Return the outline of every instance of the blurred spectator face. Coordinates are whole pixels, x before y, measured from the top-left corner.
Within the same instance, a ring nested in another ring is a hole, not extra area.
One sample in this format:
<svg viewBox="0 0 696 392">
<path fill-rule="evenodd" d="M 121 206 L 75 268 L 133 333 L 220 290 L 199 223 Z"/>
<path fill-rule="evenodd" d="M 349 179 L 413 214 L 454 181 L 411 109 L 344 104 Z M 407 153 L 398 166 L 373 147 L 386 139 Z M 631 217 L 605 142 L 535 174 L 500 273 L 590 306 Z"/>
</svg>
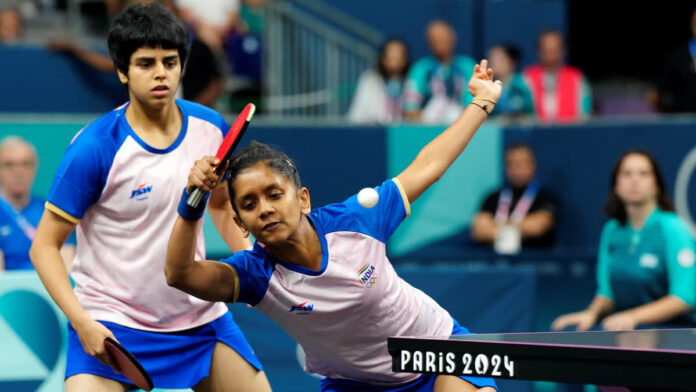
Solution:
<svg viewBox="0 0 696 392">
<path fill-rule="evenodd" d="M 617 174 L 614 192 L 625 204 L 640 204 L 657 201 L 658 188 L 654 170 L 649 159 L 645 156 L 641 154 L 629 154 L 623 158 Z"/>
<path fill-rule="evenodd" d="M 16 10 L 12 9 L 5 9 L 0 12 L 0 42 L 11 42 L 16 40 L 20 37 L 22 30 L 21 20 L 19 14 Z"/>
<path fill-rule="evenodd" d="M 37 169 L 37 158 L 33 149 L 24 143 L 20 142 L 14 143 L 5 144 L 0 150 L 0 187 L 5 195 L 15 195 L 22 196 L 30 193 Z"/>
<path fill-rule="evenodd" d="M 454 52 L 454 47 L 456 43 L 456 37 L 451 27 L 447 24 L 441 21 L 437 21 L 430 24 L 427 31 L 427 37 L 430 49 L 432 53 L 438 60 L 442 62 L 450 60 Z"/>
<path fill-rule="evenodd" d="M 400 41 L 391 41 L 385 46 L 381 60 L 384 69 L 389 77 L 400 77 L 403 73 L 404 69 L 407 64 L 408 56 L 406 47 Z"/>
<path fill-rule="evenodd" d="M 539 58 L 542 65 L 546 68 L 555 68 L 562 64 L 563 61 L 564 51 L 563 39 L 559 34 L 551 32 L 543 35 L 539 38 Z"/>
<path fill-rule="evenodd" d="M 696 36 L 696 10 L 694 10 L 693 14 L 692 12 L 691 27 L 692 34 L 695 38 Z"/>
<path fill-rule="evenodd" d="M 488 54 L 488 60 L 490 66 L 494 72 L 494 77 L 497 79 L 505 79 L 514 73 L 516 66 L 516 64 L 514 60 L 508 56 L 507 52 L 500 46 L 496 46 L 491 48 Z"/>
<path fill-rule="evenodd" d="M 507 179 L 510 185 L 516 188 L 526 187 L 534 178 L 536 166 L 535 159 L 531 150 L 525 147 L 519 147 L 507 151 L 505 161 L 505 167 Z"/>
</svg>

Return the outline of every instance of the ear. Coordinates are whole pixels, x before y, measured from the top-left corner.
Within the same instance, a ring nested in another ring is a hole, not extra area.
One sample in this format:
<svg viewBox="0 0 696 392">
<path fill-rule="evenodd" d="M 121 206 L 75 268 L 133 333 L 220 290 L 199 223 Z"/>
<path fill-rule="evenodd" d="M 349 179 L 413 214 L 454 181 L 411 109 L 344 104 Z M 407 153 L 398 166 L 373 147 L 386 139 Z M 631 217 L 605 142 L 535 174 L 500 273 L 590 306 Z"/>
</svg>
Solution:
<svg viewBox="0 0 696 392">
<path fill-rule="evenodd" d="M 249 236 L 249 231 L 244 223 L 239 217 L 235 215 L 233 218 L 234 221 L 240 229 L 244 238 L 248 238 Z"/>
<path fill-rule="evenodd" d="M 123 85 L 128 83 L 128 76 L 125 74 L 119 69 L 117 69 L 117 72 L 119 79 Z"/>
<path fill-rule="evenodd" d="M 307 215 L 311 212 L 311 202 L 309 192 L 307 188 L 306 187 L 302 187 L 302 188 L 298 190 L 298 197 L 300 204 L 300 209 L 302 213 L 302 214 Z"/>
</svg>

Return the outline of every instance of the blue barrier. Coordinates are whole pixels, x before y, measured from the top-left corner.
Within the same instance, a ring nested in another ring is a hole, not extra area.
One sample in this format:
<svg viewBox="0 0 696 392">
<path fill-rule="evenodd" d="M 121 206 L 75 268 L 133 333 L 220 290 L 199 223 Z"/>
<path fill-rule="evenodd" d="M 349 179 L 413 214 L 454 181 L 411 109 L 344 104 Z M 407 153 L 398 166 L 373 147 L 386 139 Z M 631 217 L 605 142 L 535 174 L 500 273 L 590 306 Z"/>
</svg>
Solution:
<svg viewBox="0 0 696 392">
<path fill-rule="evenodd" d="M 0 112 L 45 113 L 66 113 L 105 112 L 119 105 L 127 100 L 126 92 L 114 72 L 103 72 L 97 71 L 65 54 L 51 52 L 39 47 L 6 46 L 0 45 L 0 72 L 3 76 L 3 87 L 0 91 Z"/>
</svg>

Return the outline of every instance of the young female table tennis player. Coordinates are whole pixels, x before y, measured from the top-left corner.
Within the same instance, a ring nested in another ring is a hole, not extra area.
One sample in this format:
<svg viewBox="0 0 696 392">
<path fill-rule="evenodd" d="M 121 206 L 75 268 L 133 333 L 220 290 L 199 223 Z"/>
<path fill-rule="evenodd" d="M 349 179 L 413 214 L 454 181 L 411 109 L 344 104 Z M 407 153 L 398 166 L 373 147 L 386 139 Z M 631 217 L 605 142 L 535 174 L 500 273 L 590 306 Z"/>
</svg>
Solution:
<svg viewBox="0 0 696 392">
<path fill-rule="evenodd" d="M 109 49 L 120 79 L 128 87 L 129 102 L 91 123 L 76 136 L 68 148 L 55 177 L 31 252 L 31 258 L 46 288 L 70 320 L 65 387 L 67 391 L 125 391 L 129 382 L 107 365 L 114 365 L 104 348 L 105 337 L 115 338 L 137 358 L 152 377 L 156 388 L 193 388 L 197 391 L 265 391 L 270 389 L 260 364 L 224 304 L 205 302 L 167 286 L 162 271 L 169 233 L 174 222 L 178 198 L 173 192 L 181 193 L 186 181 L 181 174 L 200 156 L 214 153 L 228 128 L 219 114 L 202 106 L 174 98 L 188 50 L 189 35 L 182 23 L 160 5 L 134 5 L 117 17 L 109 31 Z M 212 191 L 209 212 L 224 239 L 233 250 L 246 249 L 249 244 L 231 221 L 233 214 L 226 189 L 222 187 Z M 73 291 L 59 255 L 60 246 L 77 225 L 77 252 L 71 273 L 76 285 Z M 201 259 L 206 254 L 200 227 L 192 233 L 199 239 L 193 252 Z"/>
<path fill-rule="evenodd" d="M 394 335 L 435 336 L 469 333 L 429 297 L 399 278 L 386 257 L 385 243 L 401 221 L 408 216 L 411 203 L 442 175 L 463 150 L 492 109 L 501 91 L 501 83 L 493 81 L 485 59 L 475 69 L 468 88 L 475 98 L 458 120 L 423 149 L 409 167 L 395 178 L 387 180 L 378 187 L 379 201 L 374 208 L 361 207 L 354 196 L 344 202 L 310 211 L 309 191 L 301 186 L 296 167 L 285 154 L 257 142 L 234 155 L 230 163 L 228 184 L 232 203 L 239 216 L 234 218 L 243 232 L 252 234 L 257 241 L 253 249 L 238 253 L 219 263 L 202 261 L 195 255 L 197 222 L 204 208 L 193 209 L 186 204 L 184 194 L 170 240 L 165 270 L 168 283 L 201 299 L 249 303 L 276 321 L 301 344 L 306 353 L 307 371 L 324 375 L 322 391 L 493 391 L 496 383 L 487 378 L 405 374 L 392 372 L 386 337 Z M 196 187 L 213 190 L 219 178 L 209 168 L 216 158 L 208 157 L 198 161 L 189 174 L 187 192 Z"/>
</svg>

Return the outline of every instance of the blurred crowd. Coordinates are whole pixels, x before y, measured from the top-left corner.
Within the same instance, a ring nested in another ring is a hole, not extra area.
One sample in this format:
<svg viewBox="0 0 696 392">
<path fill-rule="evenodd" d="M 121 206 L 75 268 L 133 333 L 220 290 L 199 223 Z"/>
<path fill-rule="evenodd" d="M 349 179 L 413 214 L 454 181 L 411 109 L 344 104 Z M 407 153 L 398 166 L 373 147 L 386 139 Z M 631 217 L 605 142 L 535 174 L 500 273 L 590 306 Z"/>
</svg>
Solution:
<svg viewBox="0 0 696 392">
<path fill-rule="evenodd" d="M 26 29 L 26 22 L 43 15 L 76 12 L 86 34 L 103 35 L 112 19 L 125 7 L 134 3 L 158 1 L 176 13 L 190 29 L 192 53 L 181 83 L 180 97 L 225 110 L 236 111 L 246 102 L 263 100 L 263 56 L 266 19 L 264 9 L 269 0 L 216 0 L 204 1 L 182 0 L 0 0 L 0 44 L 9 45 L 20 43 Z M 474 60 L 470 54 L 456 52 L 457 37 L 454 29 L 445 20 L 433 20 L 424 33 L 431 54 L 419 59 L 410 58 L 409 42 L 397 37 L 387 39 L 379 49 L 374 66 L 364 71 L 356 82 L 352 102 L 346 113 L 349 122 L 360 124 L 382 124 L 398 122 L 450 123 L 472 99 L 466 88 Z M 498 118 L 535 120 L 542 123 L 571 123 L 586 120 L 596 113 L 598 105 L 589 82 L 582 70 L 566 62 L 569 52 L 563 32 L 555 30 L 545 30 L 537 36 L 537 53 L 522 53 L 519 48 L 504 41 L 486 49 L 486 53 L 496 78 L 502 81 L 505 89 L 494 114 Z M 663 60 L 663 68 L 656 71 L 652 86 L 645 96 L 633 97 L 645 103 L 644 111 L 674 113 L 696 111 L 696 12 L 691 23 L 692 38 L 687 42 L 679 42 L 675 50 Z M 113 67 L 105 50 L 86 47 L 73 37 L 52 37 L 48 49 L 65 53 L 101 71 L 112 72 Z M 521 58 L 537 60 L 531 65 L 521 68 Z"/>
<path fill-rule="evenodd" d="M 407 43 L 397 38 L 387 40 L 381 48 L 374 69 L 367 70 L 359 79 L 356 92 L 348 114 L 350 121 L 356 123 L 386 123 L 398 121 L 419 121 L 425 123 L 450 123 L 473 98 L 467 91 L 467 83 L 475 60 L 467 55 L 455 52 L 457 38 L 454 29 L 444 20 L 434 20 L 428 26 L 425 34 L 431 54 L 411 62 Z M 515 46 L 502 42 L 489 48 L 486 56 L 497 78 L 503 82 L 504 91 L 493 115 L 500 117 L 533 119 L 541 123 L 571 123 L 589 119 L 595 107 L 591 86 L 582 70 L 566 62 L 568 52 L 563 33 L 557 30 L 545 30 L 537 38 L 537 62 L 523 69 L 518 69 L 522 53 Z M 664 67 L 658 71 L 652 87 L 643 99 L 651 104 L 651 111 L 670 113 L 696 112 L 696 11 L 693 12 L 691 26 L 692 38 L 678 47 L 663 63 Z"/>
</svg>

